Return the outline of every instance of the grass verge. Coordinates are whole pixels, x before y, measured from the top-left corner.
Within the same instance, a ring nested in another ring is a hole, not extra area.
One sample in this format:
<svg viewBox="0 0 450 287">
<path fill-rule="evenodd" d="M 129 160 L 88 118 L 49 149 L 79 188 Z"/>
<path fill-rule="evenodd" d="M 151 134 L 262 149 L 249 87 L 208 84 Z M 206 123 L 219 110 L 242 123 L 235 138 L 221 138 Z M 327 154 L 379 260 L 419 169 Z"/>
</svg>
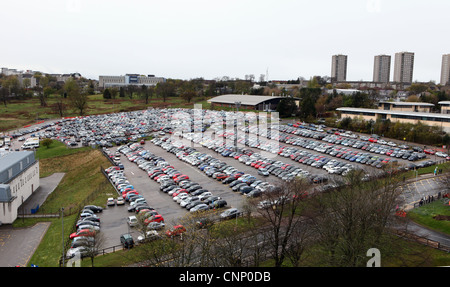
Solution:
<svg viewBox="0 0 450 287">
<path fill-rule="evenodd" d="M 69 233 L 71 233 L 78 215 L 77 210 L 86 204 L 92 204 L 104 206 L 108 197 L 115 192 L 112 186 L 106 182 L 104 177 L 100 170 L 100 166 L 106 167 L 110 165 L 109 161 L 105 158 L 99 150 L 89 149 L 71 149 L 71 154 L 67 154 L 56 156 L 45 155 L 40 160 L 41 175 L 45 176 L 50 175 L 56 172 L 64 172 L 65 176 L 53 193 L 49 195 L 46 201 L 41 207 L 39 212 L 52 213 L 58 213 L 63 206 L 65 210 L 64 221 L 64 240 L 68 240 Z M 39 221 L 52 222 L 42 241 L 29 262 L 39 266 L 46 267 L 57 267 L 62 253 L 63 240 L 62 231 L 62 222 L 60 217 L 53 219 L 38 219 L 16 220 L 13 227 L 32 225 Z M 58 145 L 55 145 L 54 149 L 58 150 Z"/>
</svg>

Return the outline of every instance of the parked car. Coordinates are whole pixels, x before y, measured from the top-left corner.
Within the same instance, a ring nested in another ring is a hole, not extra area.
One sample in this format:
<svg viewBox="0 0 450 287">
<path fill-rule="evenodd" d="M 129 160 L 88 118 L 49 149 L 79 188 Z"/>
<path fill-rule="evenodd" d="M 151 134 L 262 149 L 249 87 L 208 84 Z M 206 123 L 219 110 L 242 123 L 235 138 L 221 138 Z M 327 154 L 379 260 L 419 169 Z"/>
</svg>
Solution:
<svg viewBox="0 0 450 287">
<path fill-rule="evenodd" d="M 94 246 L 95 240 L 93 237 L 77 237 L 75 238 L 74 238 L 71 244 L 71 248 L 74 248 L 82 246 L 87 246 L 91 247 Z"/>
<path fill-rule="evenodd" d="M 124 249 L 125 248 L 132 248 L 134 245 L 134 241 L 131 235 L 127 233 L 128 234 L 122 234 L 120 237 L 120 241 Z"/>
<path fill-rule="evenodd" d="M 186 232 L 186 228 L 182 225 L 176 225 L 170 230 L 166 231 L 166 236 L 170 237 L 177 236 L 185 232 Z"/>
<path fill-rule="evenodd" d="M 150 242 L 161 238 L 161 237 L 156 230 L 150 230 L 145 233 L 145 236 L 143 235 L 138 236 L 137 241 L 140 243 Z"/>
<path fill-rule="evenodd" d="M 116 200 L 116 205 L 123 205 L 125 204 L 125 200 L 124 198 L 120 196 L 120 198 L 119 196 Z"/>
<path fill-rule="evenodd" d="M 79 254 L 80 258 L 88 257 L 93 252 L 93 248 L 92 247 L 84 246 L 80 246 L 78 247 L 71 248 L 67 251 L 66 256 L 66 258 L 72 258 Z"/>
<path fill-rule="evenodd" d="M 238 216 L 240 212 L 237 208 L 231 208 L 221 213 L 220 216 L 221 219 L 229 219 L 234 218 Z"/>
<path fill-rule="evenodd" d="M 100 231 L 100 227 L 98 226 L 93 225 L 89 224 L 82 224 L 77 227 L 77 230 L 88 229 L 90 229 L 94 231 Z"/>
<path fill-rule="evenodd" d="M 191 212 L 191 213 L 203 211 L 209 210 L 209 206 L 206 204 L 203 203 L 199 204 L 195 206 L 188 210 Z"/>
<path fill-rule="evenodd" d="M 144 220 L 144 224 L 148 224 L 152 222 L 159 222 L 164 223 L 164 217 L 163 219 L 162 215 L 156 214 L 158 215 L 154 215 Z"/>
<path fill-rule="evenodd" d="M 114 198 L 110 197 L 112 198 L 108 198 L 107 201 L 107 206 L 115 206 L 116 203 Z"/>
<path fill-rule="evenodd" d="M 159 230 L 164 229 L 165 225 L 163 222 L 149 222 L 147 226 L 147 230 Z"/>
<path fill-rule="evenodd" d="M 97 233 L 92 229 L 81 229 L 76 232 L 71 234 L 70 234 L 69 238 L 72 239 L 73 239 L 77 237 L 83 236 L 87 236 L 91 237 L 95 235 Z"/>
<path fill-rule="evenodd" d="M 127 219 L 127 224 L 131 227 L 133 227 L 137 225 L 138 224 L 138 220 L 136 216 L 132 215 L 134 216 L 129 216 Z"/>
<path fill-rule="evenodd" d="M 103 208 L 98 206 L 92 205 L 87 205 L 86 207 L 85 205 L 83 209 L 88 209 L 93 211 L 94 213 L 98 213 L 103 211 Z"/>
<path fill-rule="evenodd" d="M 219 199 L 209 204 L 209 208 L 213 209 L 218 208 L 222 208 L 226 206 L 227 206 L 227 202 L 226 201 L 222 199 Z"/>
</svg>

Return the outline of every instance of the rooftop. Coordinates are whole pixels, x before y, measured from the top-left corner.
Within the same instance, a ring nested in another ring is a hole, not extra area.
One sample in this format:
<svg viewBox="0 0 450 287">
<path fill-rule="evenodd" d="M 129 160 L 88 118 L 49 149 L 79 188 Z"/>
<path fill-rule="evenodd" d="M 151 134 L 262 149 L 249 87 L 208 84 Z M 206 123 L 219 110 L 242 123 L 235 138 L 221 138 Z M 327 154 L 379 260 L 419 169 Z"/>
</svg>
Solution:
<svg viewBox="0 0 450 287">
<path fill-rule="evenodd" d="M 428 106 L 433 107 L 434 105 L 434 104 L 423 102 L 404 102 L 396 101 L 398 102 L 382 101 L 378 102 L 380 103 L 384 103 L 396 105 L 409 106 Z"/>
<path fill-rule="evenodd" d="M 35 162 L 34 156 L 34 152 L 30 151 L 21 151 L 17 152 L 11 152 L 5 153 L 0 155 L 0 183 L 6 183 L 9 179 L 14 177 L 23 170 Z M 8 174 L 8 170 L 12 169 L 12 176 L 10 177 Z M 22 167 L 20 168 L 19 162 L 22 162 Z M 28 161 L 25 159 L 29 158 Z"/>
<path fill-rule="evenodd" d="M 208 100 L 208 102 L 218 102 L 222 103 L 235 104 L 236 102 L 240 102 L 242 106 L 243 105 L 257 105 L 266 101 L 271 100 L 284 98 L 285 97 L 270 96 L 250 95 L 246 95 L 226 94 L 228 95 L 224 95 L 218 96 Z"/>
<path fill-rule="evenodd" d="M 359 108 L 345 107 L 341 107 L 336 109 L 338 111 L 360 112 L 380 114 L 401 115 L 409 116 L 424 117 L 430 117 L 446 119 L 450 119 L 450 114 L 435 113 L 421 112 L 396 111 L 390 110 L 375 109 Z"/>
</svg>

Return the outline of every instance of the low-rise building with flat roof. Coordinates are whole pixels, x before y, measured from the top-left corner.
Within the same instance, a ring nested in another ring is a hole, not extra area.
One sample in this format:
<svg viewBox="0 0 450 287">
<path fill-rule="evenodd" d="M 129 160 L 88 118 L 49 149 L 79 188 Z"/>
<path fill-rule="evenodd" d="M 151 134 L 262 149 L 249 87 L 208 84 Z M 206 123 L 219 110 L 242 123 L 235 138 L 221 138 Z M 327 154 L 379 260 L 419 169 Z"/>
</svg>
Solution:
<svg viewBox="0 0 450 287">
<path fill-rule="evenodd" d="M 262 111 L 271 111 L 276 110 L 278 104 L 282 99 L 287 97 L 270 96 L 250 95 L 246 95 L 228 94 L 215 97 L 208 100 L 208 103 L 211 103 L 212 106 L 235 108 L 255 110 Z M 294 98 L 294 99 L 298 106 L 298 99 Z"/>
<path fill-rule="evenodd" d="M 35 154 L 31 151 L 21 151 L 19 152 L 8 152 L 0 154 L 0 223 L 5 224 L 12 224 L 17 217 L 20 207 L 38 188 L 40 183 L 39 178 L 39 161 L 35 159 Z"/>
</svg>

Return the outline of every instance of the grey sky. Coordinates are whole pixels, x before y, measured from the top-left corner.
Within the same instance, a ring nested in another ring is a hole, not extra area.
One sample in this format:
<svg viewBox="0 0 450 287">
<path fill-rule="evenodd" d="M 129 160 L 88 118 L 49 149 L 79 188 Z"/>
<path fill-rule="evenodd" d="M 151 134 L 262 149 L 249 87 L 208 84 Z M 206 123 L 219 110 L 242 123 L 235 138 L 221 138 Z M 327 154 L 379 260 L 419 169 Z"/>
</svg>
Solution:
<svg viewBox="0 0 450 287">
<path fill-rule="evenodd" d="M 0 20 L 3 24 L 0 49 L 0 67 L 37 70 L 52 73 L 78 72 L 88 78 L 97 79 L 99 75 L 122 75 L 128 73 L 152 74 L 169 78 L 188 79 L 198 77 L 209 79 L 225 76 L 243 78 L 247 74 L 254 74 L 256 79 L 268 69 L 270 80 L 289 80 L 302 76 L 308 79 L 313 75 L 329 76 L 331 71 L 331 58 L 333 54 L 348 54 L 348 69 L 347 80 L 372 80 L 373 66 L 373 56 L 380 54 L 393 55 L 401 51 L 415 52 L 414 80 L 439 82 L 442 55 L 450 53 L 449 20 L 450 0 L 419 1 L 415 0 L 318 0 L 314 1 L 292 0 L 239 0 L 216 1 L 212 0 L 117 1 L 112 0 L 16 0 L 0 2 Z M 391 80 L 393 73 L 393 63 L 392 59 Z"/>
</svg>

